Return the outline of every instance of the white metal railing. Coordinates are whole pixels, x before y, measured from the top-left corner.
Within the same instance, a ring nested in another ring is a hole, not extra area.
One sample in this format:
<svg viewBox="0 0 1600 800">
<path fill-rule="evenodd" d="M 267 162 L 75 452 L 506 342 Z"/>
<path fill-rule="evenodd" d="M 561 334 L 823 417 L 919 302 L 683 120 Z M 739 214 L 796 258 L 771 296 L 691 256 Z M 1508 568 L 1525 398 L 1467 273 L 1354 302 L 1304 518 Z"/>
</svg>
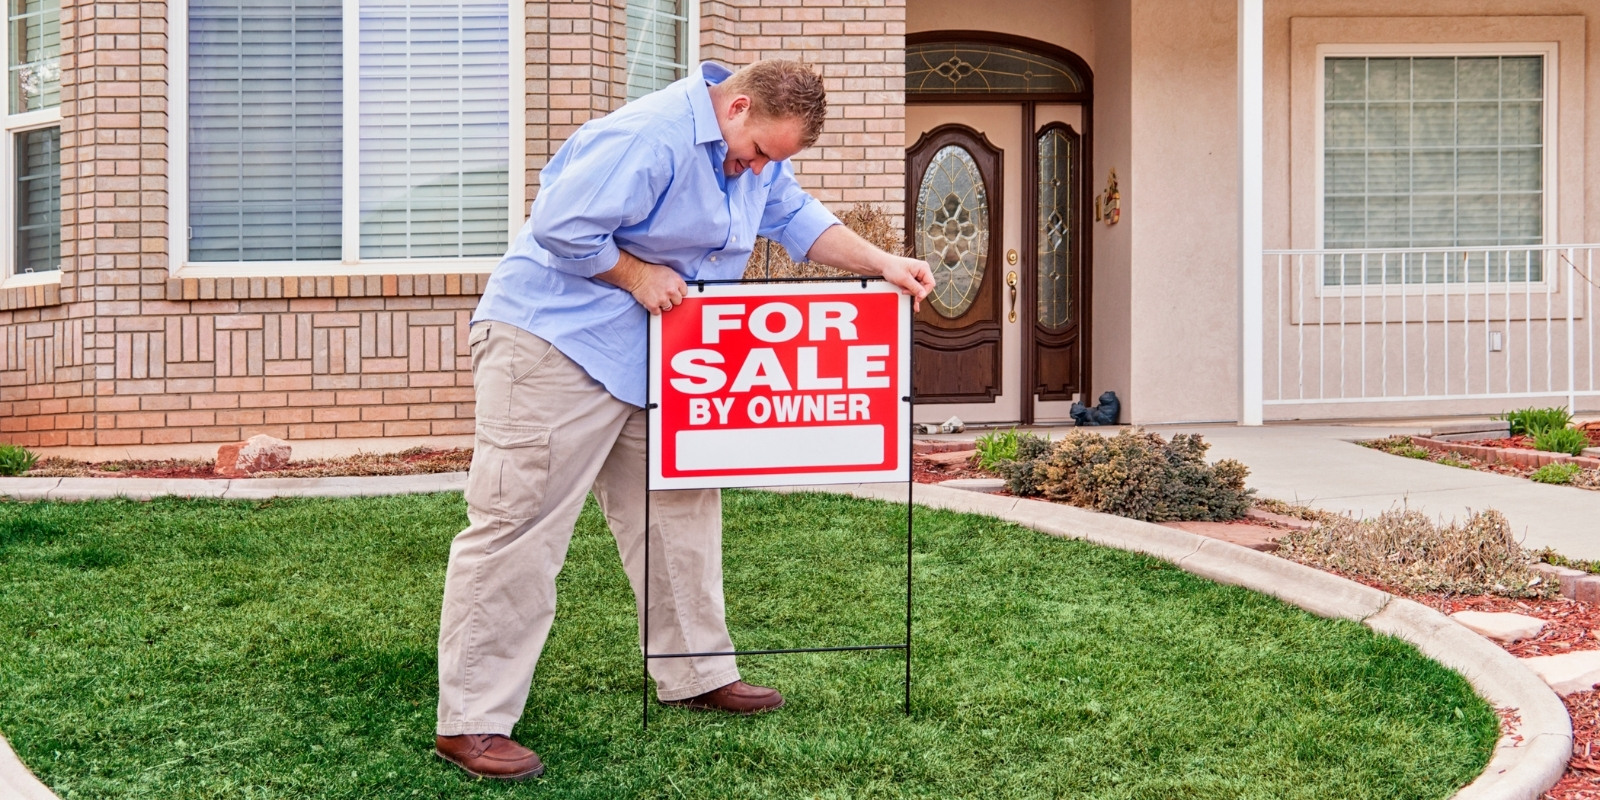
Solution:
<svg viewBox="0 0 1600 800">
<path fill-rule="evenodd" d="M 1580 396 L 1600 396 L 1594 300 L 1600 296 L 1600 244 L 1575 245 L 1371 250 L 1268 250 L 1264 252 L 1264 405 L 1287 405 L 1560 397 L 1572 409 Z"/>
</svg>

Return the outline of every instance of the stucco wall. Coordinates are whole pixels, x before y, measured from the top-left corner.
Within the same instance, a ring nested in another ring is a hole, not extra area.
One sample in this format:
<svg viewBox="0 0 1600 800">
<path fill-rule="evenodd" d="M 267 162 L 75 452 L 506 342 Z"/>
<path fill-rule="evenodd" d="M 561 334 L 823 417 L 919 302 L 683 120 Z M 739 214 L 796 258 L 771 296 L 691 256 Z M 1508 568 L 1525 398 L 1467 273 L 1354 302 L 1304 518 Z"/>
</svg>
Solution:
<svg viewBox="0 0 1600 800">
<path fill-rule="evenodd" d="M 1238 418 L 1238 192 L 1236 4 L 1233 0 L 1133 0 L 1130 19 L 1132 159 L 1124 177 L 1124 224 L 1132 226 L 1130 419 L 1137 422 L 1232 420 Z M 1560 171 L 1555 214 L 1560 242 L 1594 241 L 1600 233 L 1600 220 L 1586 208 L 1600 201 L 1596 159 L 1587 156 L 1600 132 L 1595 82 L 1600 64 L 1587 42 L 1600 35 L 1600 3 L 1587 0 L 1419 0 L 1400 7 L 1384 0 L 1267 0 L 1265 18 L 1265 243 L 1268 248 L 1315 247 L 1315 127 L 1304 122 L 1320 101 L 1293 72 L 1308 69 L 1306 53 L 1293 47 L 1295 21 L 1315 18 L 1318 34 L 1335 41 L 1449 43 L 1477 41 L 1561 41 L 1560 125 L 1555 138 Z M 1483 413 L 1501 409 L 1510 400 L 1468 403 L 1269 408 L 1269 418 L 1374 416 L 1401 413 Z M 1097 121 L 1109 117 L 1110 91 L 1097 93 Z M 1561 33 L 1573 16 L 1580 34 Z M 1592 358 L 1580 341 L 1579 360 Z M 1109 277 L 1097 271 L 1097 286 Z"/>
<path fill-rule="evenodd" d="M 1103 190 L 1109 169 L 1117 169 L 1124 213 L 1129 221 L 1140 218 L 1139 176 L 1131 170 L 1133 139 L 1131 93 L 1132 70 L 1130 5 L 1122 2 L 1104 2 L 1096 4 L 1094 48 L 1099 55 L 1094 64 L 1096 90 L 1094 108 L 1095 137 L 1093 158 L 1089 167 L 1096 191 Z M 1107 390 L 1115 391 L 1123 402 L 1124 419 L 1134 419 L 1139 412 L 1143 393 L 1135 391 L 1131 333 L 1134 322 L 1131 264 L 1134 224 L 1109 225 L 1092 222 L 1093 250 L 1092 295 L 1093 313 L 1091 398 Z"/>
<path fill-rule="evenodd" d="M 1399 7 L 1375 0 L 1269 0 L 1266 6 L 1266 247 L 1318 247 L 1317 123 L 1316 48 L 1320 45 L 1366 45 L 1447 46 L 1472 44 L 1555 43 L 1552 60 L 1557 82 L 1547 94 L 1555 112 L 1546 155 L 1557 166 L 1553 184 L 1545 186 L 1550 205 L 1548 240 L 1562 245 L 1596 241 L 1600 221 L 1587 208 L 1600 197 L 1595 159 L 1589 156 L 1600 120 L 1596 78 L 1600 63 L 1589 44 L 1600 31 L 1600 4 L 1590 0 L 1422 0 Z M 1465 393 L 1468 377 L 1460 366 L 1441 367 L 1443 346 L 1458 354 L 1483 346 L 1488 330 L 1498 330 L 1512 340 L 1505 352 L 1474 357 L 1471 371 L 1488 383 L 1473 388 L 1538 386 L 1547 362 L 1564 365 L 1567 347 L 1564 327 L 1524 322 L 1527 312 L 1508 313 L 1500 300 L 1464 303 L 1474 319 L 1483 319 L 1485 307 L 1496 322 L 1444 329 L 1436 321 L 1426 330 L 1433 343 L 1432 361 L 1418 356 L 1422 325 L 1412 325 L 1409 361 L 1395 342 L 1396 326 L 1390 325 L 1389 357 L 1361 366 L 1345 366 L 1341 349 L 1381 348 L 1381 316 L 1440 319 L 1441 298 L 1378 301 L 1343 298 L 1327 291 L 1319 302 L 1314 274 L 1287 288 L 1301 322 L 1324 319 L 1345 322 L 1337 334 L 1310 326 L 1285 330 L 1289 350 L 1302 349 L 1306 339 L 1327 340 L 1300 359 L 1291 354 L 1284 365 L 1290 397 L 1299 379 L 1314 387 L 1364 379 L 1387 387 L 1431 385 L 1436 391 L 1448 381 L 1452 392 Z M 1490 413 L 1514 406 L 1565 402 L 1563 398 L 1268 407 L 1268 419 Z M 1589 384 L 1596 366 L 1590 344 L 1580 329 L 1576 343 L 1576 376 L 1579 387 Z M 1274 388 L 1273 329 L 1269 326 L 1268 387 Z M 1565 310 L 1567 286 L 1556 287 L 1551 307 Z M 1581 284 L 1576 309 L 1582 319 L 1590 315 Z M 1600 400 L 1579 398 L 1578 409 L 1600 408 Z M 1277 278 L 1270 269 L 1266 275 L 1270 299 Z M 1551 382 L 1565 386 L 1565 368 Z M 1535 307 L 1545 304 L 1541 288 Z"/>
<path fill-rule="evenodd" d="M 1132 226 L 1131 399 L 1136 405 L 1131 422 L 1236 420 L 1237 414 L 1238 352 L 1237 211 L 1238 164 L 1235 0 L 1133 0 L 1131 7 L 1131 99 L 1132 157 L 1122 225 Z"/>
<path fill-rule="evenodd" d="M 906 27 L 909 32 L 941 30 L 971 30 L 997 32 L 1048 42 L 1072 51 L 1080 56 L 1093 68 L 1096 62 L 1097 24 L 1104 3 L 1093 0 L 1008 0 L 1001 5 L 960 0 L 911 0 L 906 9 Z"/>
</svg>

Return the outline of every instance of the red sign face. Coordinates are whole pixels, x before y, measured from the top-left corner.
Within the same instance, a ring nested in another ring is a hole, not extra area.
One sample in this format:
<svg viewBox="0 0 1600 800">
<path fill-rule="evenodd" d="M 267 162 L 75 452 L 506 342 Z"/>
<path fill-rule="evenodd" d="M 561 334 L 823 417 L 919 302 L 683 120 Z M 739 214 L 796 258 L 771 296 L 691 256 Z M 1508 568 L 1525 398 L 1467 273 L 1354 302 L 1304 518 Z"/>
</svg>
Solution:
<svg viewBox="0 0 1600 800">
<path fill-rule="evenodd" d="M 690 296 L 672 311 L 651 318 L 650 397 L 656 405 L 651 422 L 650 488 L 655 489 L 725 487 L 907 480 L 908 474 L 910 300 L 883 282 L 779 285 L 691 285 Z"/>
</svg>

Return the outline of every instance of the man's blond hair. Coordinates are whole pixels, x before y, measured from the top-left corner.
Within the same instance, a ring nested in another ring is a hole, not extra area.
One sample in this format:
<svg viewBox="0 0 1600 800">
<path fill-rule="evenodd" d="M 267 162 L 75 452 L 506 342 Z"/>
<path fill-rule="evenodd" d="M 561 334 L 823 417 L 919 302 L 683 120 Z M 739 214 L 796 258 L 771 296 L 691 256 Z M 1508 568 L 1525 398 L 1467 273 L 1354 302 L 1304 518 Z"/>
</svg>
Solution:
<svg viewBox="0 0 1600 800">
<path fill-rule="evenodd" d="M 825 120 L 827 104 L 822 79 L 808 65 L 798 61 L 781 59 L 769 59 L 755 62 L 742 68 L 724 82 L 723 87 L 735 93 L 749 96 L 752 101 L 752 113 L 761 118 L 796 119 L 802 123 L 802 147 L 811 147 L 820 135 Z"/>
</svg>

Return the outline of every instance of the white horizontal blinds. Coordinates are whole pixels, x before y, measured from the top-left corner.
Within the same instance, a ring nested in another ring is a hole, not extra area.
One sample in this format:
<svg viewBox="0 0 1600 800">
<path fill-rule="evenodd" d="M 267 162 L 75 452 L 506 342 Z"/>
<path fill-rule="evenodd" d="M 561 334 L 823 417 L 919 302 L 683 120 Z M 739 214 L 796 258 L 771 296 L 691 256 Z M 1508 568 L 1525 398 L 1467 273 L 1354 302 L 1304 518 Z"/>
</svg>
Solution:
<svg viewBox="0 0 1600 800">
<path fill-rule="evenodd" d="M 1330 249 L 1526 245 L 1543 243 L 1544 65 L 1542 56 L 1401 57 L 1329 57 L 1325 63 L 1324 172 L 1324 246 Z M 1541 280 L 1543 267 L 1536 256 L 1519 251 L 1434 259 L 1425 268 L 1420 259 L 1330 257 L 1325 265 L 1325 284 L 1515 281 Z"/>
<path fill-rule="evenodd" d="M 59 66 L 60 44 L 59 0 L 10 0 L 8 4 L 9 52 L 8 76 L 9 113 L 18 113 L 55 107 L 59 105 Z"/>
<path fill-rule="evenodd" d="M 686 33 L 688 28 L 687 12 L 688 0 L 629 0 L 627 4 L 627 97 L 632 100 L 664 87 L 687 75 Z"/>
<path fill-rule="evenodd" d="M 509 190 L 509 5 L 503 1 L 418 2 L 414 0 L 365 0 L 360 9 L 360 254 L 362 258 L 501 256 L 508 245 L 507 201 Z"/>
<path fill-rule="evenodd" d="M 60 265 L 60 190 L 59 127 L 50 127 L 19 132 L 15 137 L 16 149 L 16 274 L 57 270 Z"/>
<path fill-rule="evenodd" d="M 12 191 L 11 220 L 13 250 L 7 263 L 0 264 L 0 278 L 7 273 L 23 274 L 59 270 L 60 261 L 60 125 L 41 126 L 41 113 L 60 107 L 60 39 L 59 0 L 7 0 L 7 43 L 6 128 L 10 145 L 2 150 L 11 161 Z M 57 112 L 42 118 L 60 117 Z M 31 114 L 23 119 L 17 114 Z"/>
<path fill-rule="evenodd" d="M 338 0 L 189 0 L 189 106 L 188 111 L 189 259 L 196 262 L 336 260 L 340 257 L 342 147 L 341 62 L 342 10 Z"/>
</svg>

